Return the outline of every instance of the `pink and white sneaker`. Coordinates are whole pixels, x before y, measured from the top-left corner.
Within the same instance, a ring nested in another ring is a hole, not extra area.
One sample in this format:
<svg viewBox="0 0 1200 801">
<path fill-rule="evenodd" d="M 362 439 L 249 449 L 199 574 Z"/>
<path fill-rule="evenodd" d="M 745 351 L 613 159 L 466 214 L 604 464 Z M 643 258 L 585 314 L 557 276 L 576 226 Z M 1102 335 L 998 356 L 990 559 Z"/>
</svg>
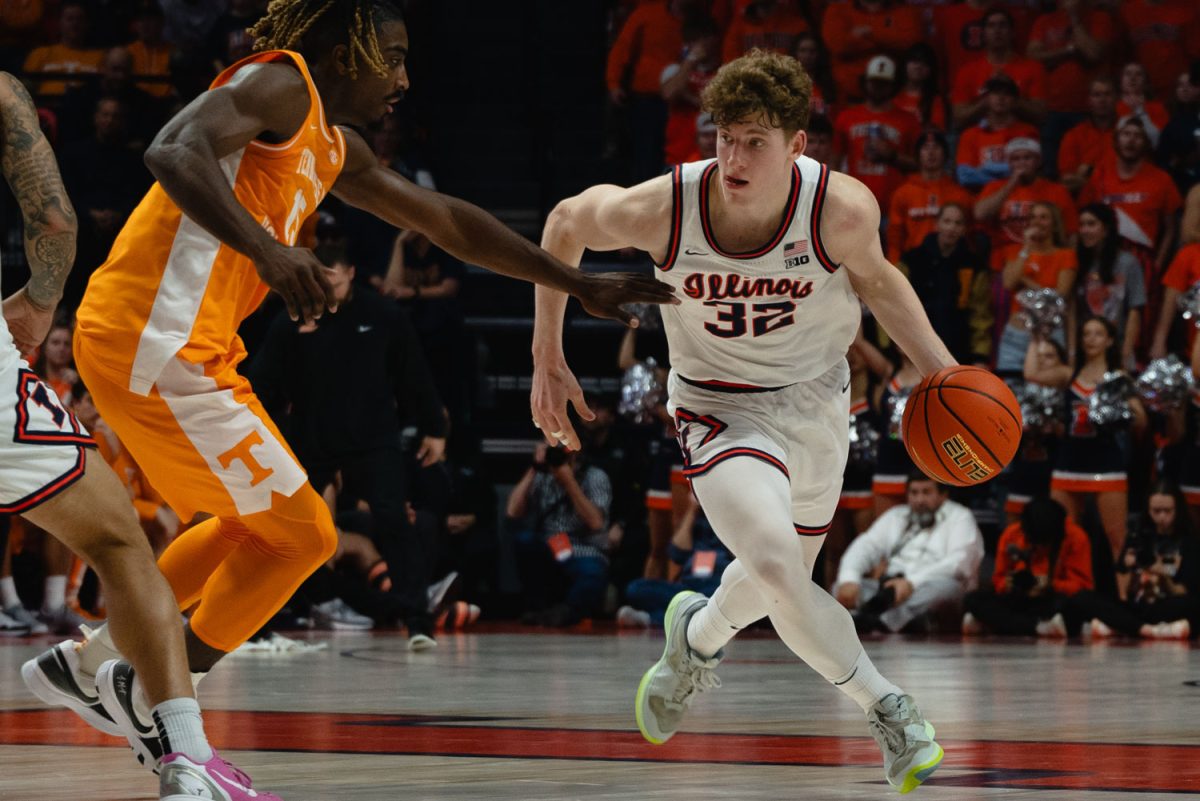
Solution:
<svg viewBox="0 0 1200 801">
<path fill-rule="evenodd" d="M 220 757 L 214 750 L 212 759 L 200 765 L 179 752 L 165 755 L 159 763 L 160 783 L 160 801 L 194 801 L 198 799 L 214 799 L 218 801 L 283 801 L 280 797 L 273 794 L 252 789 L 249 776 Z"/>
</svg>

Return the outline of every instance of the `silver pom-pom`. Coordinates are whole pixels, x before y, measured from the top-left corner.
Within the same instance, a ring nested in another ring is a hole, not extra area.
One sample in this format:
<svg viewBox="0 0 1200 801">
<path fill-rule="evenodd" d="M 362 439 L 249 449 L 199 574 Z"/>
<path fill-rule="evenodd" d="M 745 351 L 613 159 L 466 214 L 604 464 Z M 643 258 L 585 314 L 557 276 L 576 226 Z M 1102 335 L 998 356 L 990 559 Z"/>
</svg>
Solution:
<svg viewBox="0 0 1200 801">
<path fill-rule="evenodd" d="M 1192 321 L 1195 326 L 1200 328 L 1200 280 L 1191 286 L 1187 291 L 1178 297 L 1177 304 L 1185 320 Z"/>
<path fill-rule="evenodd" d="M 876 464 L 880 435 L 867 416 L 851 414 L 849 432 L 849 462 L 854 465 L 863 466 Z"/>
<path fill-rule="evenodd" d="M 1047 422 L 1057 418 L 1063 403 L 1063 393 L 1061 389 L 1031 382 L 1026 382 L 1016 388 L 1015 394 L 1019 403 L 1023 422 L 1023 430 L 1030 431 L 1041 429 Z"/>
<path fill-rule="evenodd" d="M 655 360 L 651 358 L 634 364 L 626 370 L 622 378 L 620 400 L 618 404 L 618 413 L 637 424 L 646 424 L 655 421 L 655 407 L 663 401 L 664 389 L 657 377 Z"/>
<path fill-rule="evenodd" d="M 1017 293 L 1016 298 L 1019 308 L 1013 318 L 1024 329 L 1043 336 L 1049 336 L 1062 327 L 1066 314 L 1066 305 L 1064 300 L 1054 289 L 1045 288 L 1041 289 L 1027 289 Z"/>
<path fill-rule="evenodd" d="M 1112 371 L 1105 373 L 1089 400 L 1088 417 L 1091 423 L 1099 428 L 1129 425 L 1134 416 L 1128 401 L 1135 393 L 1133 382 L 1124 372 Z"/>
<path fill-rule="evenodd" d="M 637 303 L 624 305 L 625 310 L 638 319 L 638 331 L 656 331 L 661 329 L 662 322 L 661 313 L 658 304 Z"/>
<path fill-rule="evenodd" d="M 1136 381 L 1137 392 L 1149 409 L 1158 412 L 1165 412 L 1179 409 L 1188 401 L 1195 382 L 1190 368 L 1172 353 L 1166 357 L 1151 361 Z"/>
<path fill-rule="evenodd" d="M 889 396 L 884 412 L 888 415 L 888 438 L 895 440 L 901 440 L 902 420 L 907 401 L 913 387 L 908 387 L 903 389 L 898 393 Z"/>
</svg>

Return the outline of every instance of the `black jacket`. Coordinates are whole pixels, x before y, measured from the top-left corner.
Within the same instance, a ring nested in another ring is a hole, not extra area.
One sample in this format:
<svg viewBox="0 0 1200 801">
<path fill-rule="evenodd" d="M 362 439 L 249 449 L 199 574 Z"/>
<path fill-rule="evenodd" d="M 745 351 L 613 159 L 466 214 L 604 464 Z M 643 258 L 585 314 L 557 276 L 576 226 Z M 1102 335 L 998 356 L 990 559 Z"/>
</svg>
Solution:
<svg viewBox="0 0 1200 801">
<path fill-rule="evenodd" d="M 990 307 L 990 275 L 981 265 L 980 259 L 967 248 L 964 239 L 949 256 L 943 256 L 935 233 L 930 233 L 919 246 L 903 254 L 899 268 L 906 273 L 934 328 L 957 360 L 963 363 L 988 360 L 991 352 L 991 328 L 993 320 Z"/>
<path fill-rule="evenodd" d="M 398 443 L 402 417 L 411 416 L 424 436 L 445 437 L 447 426 L 443 409 L 408 316 L 396 304 L 371 290 L 356 286 L 351 297 L 333 314 L 327 313 L 307 332 L 283 312 L 276 317 L 246 373 L 255 390 L 303 463 L 323 462 Z"/>
</svg>

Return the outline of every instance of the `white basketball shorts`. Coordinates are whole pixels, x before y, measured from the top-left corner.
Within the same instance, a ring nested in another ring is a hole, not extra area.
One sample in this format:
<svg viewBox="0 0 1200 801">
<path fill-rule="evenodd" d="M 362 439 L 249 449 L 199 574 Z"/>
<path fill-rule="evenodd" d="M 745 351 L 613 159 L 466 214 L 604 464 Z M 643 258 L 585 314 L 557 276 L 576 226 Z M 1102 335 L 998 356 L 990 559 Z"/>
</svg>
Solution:
<svg viewBox="0 0 1200 801">
<path fill-rule="evenodd" d="M 793 524 L 799 535 L 821 535 L 827 532 L 838 503 L 849 446 L 849 368 L 844 359 L 817 378 L 768 391 L 748 391 L 743 389 L 698 387 L 672 371 L 668 384 L 669 399 L 668 408 L 675 420 L 684 457 L 684 475 L 696 480 L 724 461 L 738 456 L 754 458 L 775 467 L 788 479 L 791 489 Z"/>
<path fill-rule="evenodd" d="M 55 392 L 43 383 L 23 360 L 16 359 L 0 369 L 0 513 L 18 514 L 42 503 L 75 483 L 85 472 L 85 448 L 94 444 L 88 433 L 61 403 Z"/>
</svg>

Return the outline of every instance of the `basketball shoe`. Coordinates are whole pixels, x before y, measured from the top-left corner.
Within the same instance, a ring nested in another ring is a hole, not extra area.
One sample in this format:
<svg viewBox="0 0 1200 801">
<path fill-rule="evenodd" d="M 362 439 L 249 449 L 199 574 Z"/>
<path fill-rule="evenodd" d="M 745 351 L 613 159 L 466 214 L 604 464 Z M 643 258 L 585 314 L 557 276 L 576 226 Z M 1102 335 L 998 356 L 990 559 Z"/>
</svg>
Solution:
<svg viewBox="0 0 1200 801">
<path fill-rule="evenodd" d="M 884 755 L 886 780 L 902 794 L 910 792 L 926 780 L 937 768 L 944 756 L 943 750 L 934 740 L 935 728 L 923 718 L 913 698 L 908 695 L 897 695 L 893 693 L 882 698 L 867 714 L 870 731 Z"/>
<path fill-rule="evenodd" d="M 39 656 L 24 663 L 21 669 L 22 678 L 29 691 L 49 706 L 63 706 L 73 711 L 95 728 L 109 735 L 119 736 L 123 733 L 95 691 L 93 678 L 81 673 L 76 642 L 68 640 L 53 647 Z"/>
<path fill-rule="evenodd" d="M 712 672 L 723 656 L 723 650 L 707 659 L 693 652 L 687 642 L 687 629 L 691 617 L 708 603 L 708 599 L 699 593 L 687 591 L 676 594 L 666 612 L 664 622 L 666 644 L 661 659 L 645 673 L 638 687 L 635 704 L 635 714 L 638 727 L 645 739 L 654 744 L 662 744 L 672 737 L 677 730 L 696 693 L 721 687 L 720 679 Z"/>
<path fill-rule="evenodd" d="M 163 750 L 156 725 L 152 719 L 147 719 L 137 712 L 134 701 L 134 689 L 135 671 L 129 663 L 122 660 L 110 660 L 103 663 L 98 670 L 95 679 L 95 688 L 103 706 L 109 712 L 119 731 L 128 741 L 140 764 L 157 772 L 159 760 L 163 757 Z"/>
<path fill-rule="evenodd" d="M 212 758 L 204 763 L 197 763 L 180 753 L 170 753 L 163 757 L 160 766 L 160 801 L 194 801 L 198 799 L 213 799 L 220 801 L 282 801 L 278 795 L 252 789 L 250 778 L 243 772 L 220 757 L 214 749 Z"/>
</svg>

